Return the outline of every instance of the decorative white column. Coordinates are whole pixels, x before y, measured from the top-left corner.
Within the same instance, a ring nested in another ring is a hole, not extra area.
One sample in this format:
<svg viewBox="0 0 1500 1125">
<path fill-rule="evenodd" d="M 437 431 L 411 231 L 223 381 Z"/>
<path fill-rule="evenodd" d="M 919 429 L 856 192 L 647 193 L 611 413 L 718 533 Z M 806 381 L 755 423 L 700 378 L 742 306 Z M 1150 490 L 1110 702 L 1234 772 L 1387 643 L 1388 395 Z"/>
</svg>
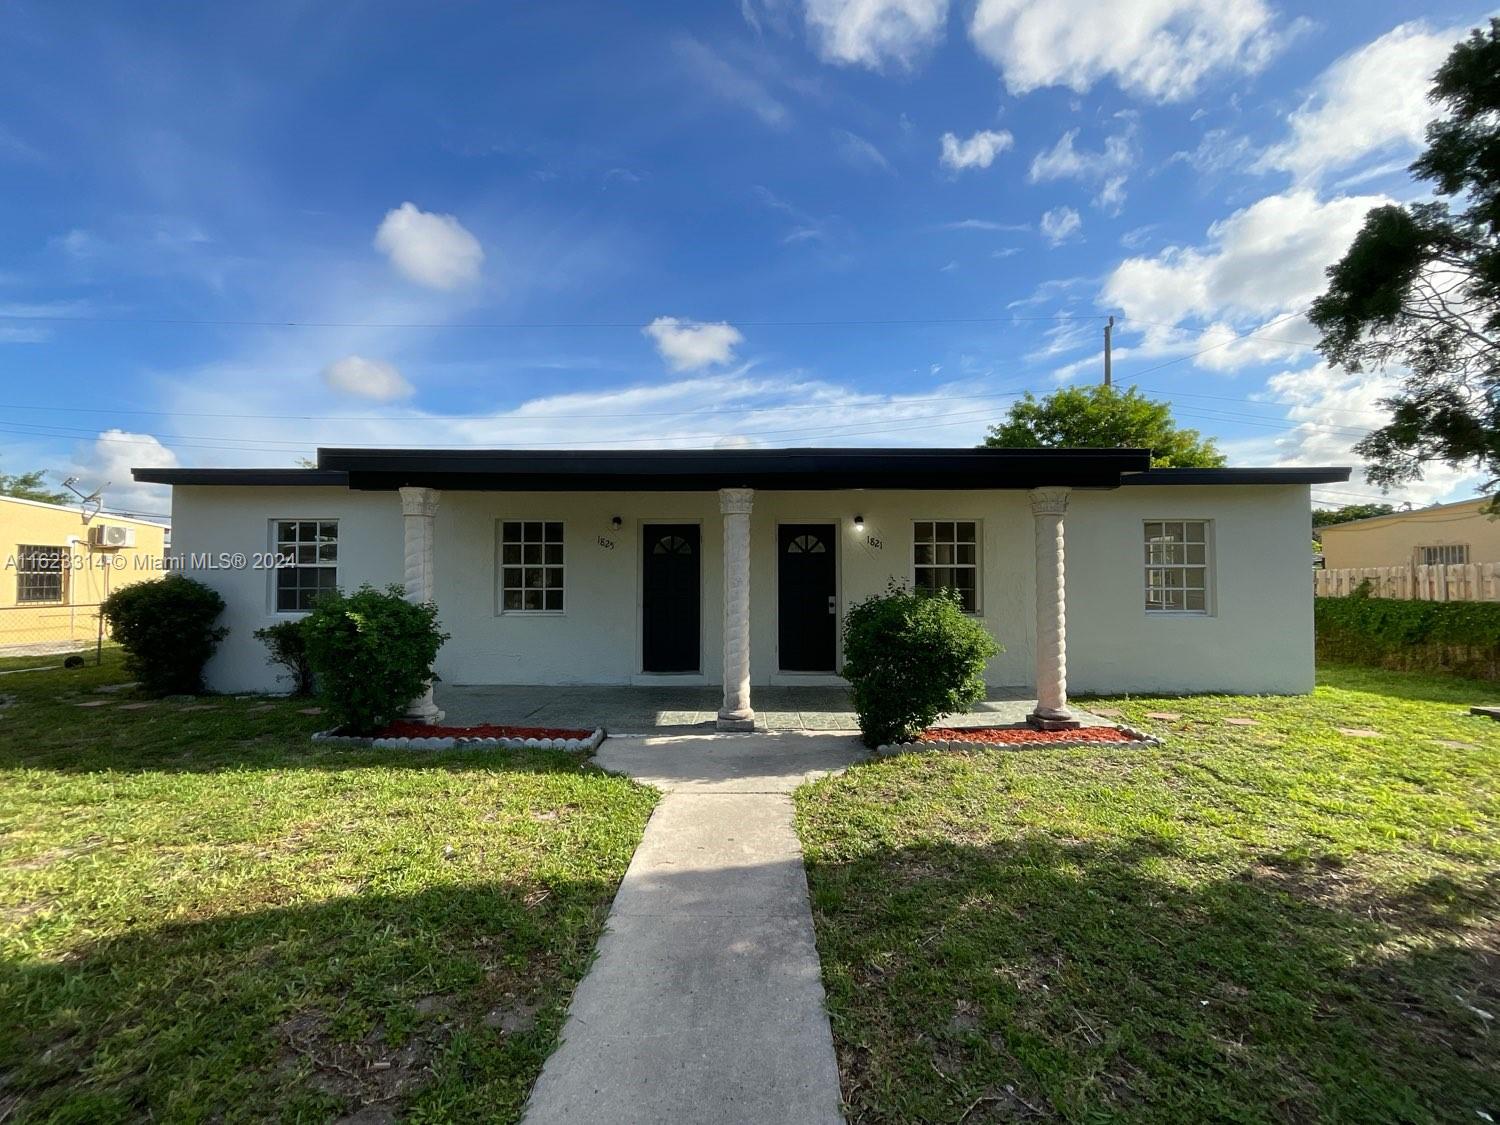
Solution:
<svg viewBox="0 0 1500 1125">
<path fill-rule="evenodd" d="M 423 487 L 401 487 L 400 491 L 404 528 L 404 586 L 407 600 L 419 604 L 435 601 L 435 516 L 440 495 L 437 490 Z M 422 694 L 409 704 L 406 719 L 431 724 L 440 723 L 445 714 L 435 704 L 432 686 L 429 680 Z"/>
<path fill-rule="evenodd" d="M 718 730 L 754 730 L 754 716 L 750 695 L 750 521 L 754 492 L 748 488 L 729 488 L 718 491 L 724 527 L 724 545 L 723 704 L 717 719 Z"/>
<path fill-rule="evenodd" d="M 1036 569 L 1036 621 L 1037 629 L 1035 655 L 1037 707 L 1027 720 L 1034 726 L 1044 730 L 1077 729 L 1081 724 L 1068 707 L 1066 687 L 1065 515 L 1070 490 L 1061 486 L 1033 489 L 1029 494 L 1034 518 Z"/>
</svg>

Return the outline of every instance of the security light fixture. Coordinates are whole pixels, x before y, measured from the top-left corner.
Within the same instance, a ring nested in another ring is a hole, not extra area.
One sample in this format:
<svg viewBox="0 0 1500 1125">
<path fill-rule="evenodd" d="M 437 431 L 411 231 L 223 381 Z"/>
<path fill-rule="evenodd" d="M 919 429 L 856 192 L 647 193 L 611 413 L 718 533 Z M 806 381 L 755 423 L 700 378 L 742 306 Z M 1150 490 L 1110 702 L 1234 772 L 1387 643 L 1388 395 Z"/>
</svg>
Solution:
<svg viewBox="0 0 1500 1125">
<path fill-rule="evenodd" d="M 611 518 L 611 526 L 614 531 L 619 531 L 622 526 L 622 517 L 617 515 Z"/>
<path fill-rule="evenodd" d="M 864 517 L 860 514 L 856 514 L 854 517 L 854 531 L 857 533 L 863 533 L 865 529 Z"/>
</svg>

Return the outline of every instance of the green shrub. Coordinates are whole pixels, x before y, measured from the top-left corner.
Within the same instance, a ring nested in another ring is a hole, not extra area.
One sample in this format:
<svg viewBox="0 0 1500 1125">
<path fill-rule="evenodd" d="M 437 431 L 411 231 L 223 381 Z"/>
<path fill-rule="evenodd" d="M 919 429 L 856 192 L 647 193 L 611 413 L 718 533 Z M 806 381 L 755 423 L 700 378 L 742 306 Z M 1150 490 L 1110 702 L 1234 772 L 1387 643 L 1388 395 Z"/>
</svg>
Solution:
<svg viewBox="0 0 1500 1125">
<path fill-rule="evenodd" d="M 1002 649 L 979 622 L 965 614 L 956 591 L 912 592 L 892 583 L 885 594 L 871 596 L 851 608 L 844 621 L 844 676 L 850 683 L 863 741 L 870 747 L 911 740 L 942 715 L 962 711 L 985 696 L 984 669 L 988 660 Z"/>
<path fill-rule="evenodd" d="M 402 715 L 408 704 L 425 690 L 436 654 L 448 635 L 438 628 L 435 605 L 408 603 L 399 585 L 381 591 L 367 585 L 352 594 L 336 592 L 321 596 L 302 624 L 308 661 L 313 671 L 320 696 L 339 725 L 353 733 L 370 734 Z"/>
<path fill-rule="evenodd" d="M 308 662 L 302 619 L 293 619 L 280 622 L 254 631 L 254 637 L 262 642 L 268 650 L 268 662 L 286 669 L 285 675 L 292 680 L 292 693 L 300 697 L 311 694 L 313 682 L 312 669 Z"/>
<path fill-rule="evenodd" d="M 228 628 L 213 626 L 226 604 L 217 592 L 200 582 L 178 574 L 158 580 L 137 583 L 117 589 L 100 604 L 113 636 L 126 651 L 125 669 L 147 692 L 160 695 L 198 693 L 202 688 L 202 670 L 218 644 L 228 633 Z"/>
<path fill-rule="evenodd" d="M 1400 670 L 1446 672 L 1491 679 L 1500 678 L 1500 602 L 1436 602 L 1371 597 L 1363 590 L 1347 596 L 1315 598 L 1315 621 L 1317 650 L 1319 658 Z"/>
</svg>

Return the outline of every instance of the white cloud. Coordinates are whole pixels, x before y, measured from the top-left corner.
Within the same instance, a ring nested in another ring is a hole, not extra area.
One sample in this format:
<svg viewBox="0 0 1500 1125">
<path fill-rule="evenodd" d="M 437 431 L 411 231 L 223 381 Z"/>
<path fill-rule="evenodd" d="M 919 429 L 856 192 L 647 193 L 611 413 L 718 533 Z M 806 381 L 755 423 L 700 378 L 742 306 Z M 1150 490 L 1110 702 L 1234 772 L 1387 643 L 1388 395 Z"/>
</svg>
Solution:
<svg viewBox="0 0 1500 1125">
<path fill-rule="evenodd" d="M 1186 163 L 1201 174 L 1218 174 L 1238 169 L 1249 161 L 1252 155 L 1252 146 L 1248 137 L 1235 134 L 1228 129 L 1219 128 L 1206 131 L 1194 149 L 1175 152 L 1170 161 Z"/>
<path fill-rule="evenodd" d="M 977 230 L 991 232 L 1015 232 L 1026 231 L 1031 229 L 1029 224 L 1000 223 L 995 221 L 972 218 L 965 219 L 942 224 L 936 229 L 953 231 L 960 230 Z"/>
<path fill-rule="evenodd" d="M 1310 329 L 1300 320 L 1278 325 L 1264 336 L 1230 345 L 1237 328 L 1297 312 L 1325 288 L 1325 268 L 1342 256 L 1370 208 L 1389 201 L 1377 196 L 1343 197 L 1324 202 L 1305 189 L 1264 198 L 1209 227 L 1207 243 L 1198 247 L 1170 247 L 1151 257 L 1132 257 L 1119 264 L 1106 281 L 1100 299 L 1105 307 L 1121 309 L 1127 320 L 1137 322 L 1148 343 L 1163 331 L 1153 325 L 1206 324 L 1206 333 L 1195 347 L 1216 346 L 1198 361 L 1202 366 L 1226 367 L 1291 352 L 1286 340 L 1311 340 Z"/>
<path fill-rule="evenodd" d="M 962 140 L 952 132 L 945 133 L 940 139 L 941 149 L 940 162 L 954 172 L 972 168 L 988 168 L 999 154 L 1011 148 L 1015 140 L 1009 131 L 981 130 Z"/>
<path fill-rule="evenodd" d="M 334 390 L 347 394 L 378 401 L 390 401 L 410 396 L 415 390 L 395 366 L 385 361 L 370 359 L 357 355 L 348 355 L 329 364 L 322 372 L 323 381 Z"/>
<path fill-rule="evenodd" d="M 1082 221 L 1077 211 L 1068 206 L 1060 206 L 1045 212 L 1040 221 L 1040 231 L 1055 247 L 1081 231 Z"/>
<path fill-rule="evenodd" d="M 833 134 L 834 138 L 845 161 L 857 169 L 866 170 L 892 171 L 890 164 L 880 149 L 866 139 L 848 130 L 836 129 Z"/>
<path fill-rule="evenodd" d="M 777 129 L 785 126 L 792 120 L 789 110 L 758 78 L 738 67 L 696 39 L 689 36 L 682 36 L 673 42 L 673 50 L 693 77 L 702 87 L 722 100 L 746 110 L 767 125 Z"/>
<path fill-rule="evenodd" d="M 1112 213 L 1118 213 L 1125 199 L 1124 188 L 1128 173 L 1137 161 L 1132 129 L 1107 138 L 1101 151 L 1078 150 L 1075 143 L 1080 130 L 1075 128 L 1064 133 L 1052 148 L 1038 153 L 1030 165 L 1028 179 L 1033 183 L 1069 178 L 1100 185 L 1094 204 Z"/>
<path fill-rule="evenodd" d="M 642 330 L 652 339 L 663 359 L 671 369 L 676 371 L 693 370 L 730 363 L 734 358 L 734 350 L 743 340 L 742 333 L 727 323 L 699 323 L 663 316 L 655 319 Z"/>
<path fill-rule="evenodd" d="M 1379 496 L 1379 488 L 1367 481 L 1362 468 L 1364 462 L 1352 450 L 1365 433 L 1389 420 L 1389 412 L 1377 405 L 1377 400 L 1392 393 L 1401 381 L 1398 373 L 1369 371 L 1353 374 L 1318 363 L 1308 367 L 1280 372 L 1268 379 L 1265 400 L 1286 406 L 1285 417 L 1294 427 L 1283 433 L 1225 444 L 1238 462 L 1251 458 L 1261 463 L 1292 464 L 1352 465 L 1357 467 L 1349 482 L 1327 486 L 1326 492 L 1315 486 L 1313 494 L 1352 503 Z M 1420 480 L 1393 488 L 1387 499 L 1394 504 L 1407 499 L 1417 506 L 1471 495 L 1482 481 L 1480 474 L 1439 464 L 1428 466 Z"/>
<path fill-rule="evenodd" d="M 170 468 L 179 466 L 177 454 L 152 435 L 113 428 L 102 432 L 90 443 L 76 449 L 69 474 L 78 478 L 80 488 L 86 491 L 101 489 L 104 507 L 124 510 L 167 514 L 170 501 L 169 486 L 135 483 L 131 473 L 132 468 Z"/>
<path fill-rule="evenodd" d="M 1406 23 L 1336 61 L 1318 78 L 1311 96 L 1289 117 L 1289 137 L 1266 151 L 1259 166 L 1288 171 L 1300 179 L 1315 179 L 1373 154 L 1395 148 L 1415 148 L 1423 141 L 1426 124 L 1438 114 L 1427 98 L 1433 75 L 1462 33 L 1460 28 L 1433 32 L 1420 22 Z"/>
<path fill-rule="evenodd" d="M 452 215 L 425 212 L 409 201 L 387 213 L 377 231 L 374 246 L 387 256 L 395 268 L 411 281 L 429 288 L 451 290 L 478 280 L 485 254 L 478 240 Z"/>
<path fill-rule="evenodd" d="M 1101 7 L 1096 0 L 979 0 L 969 30 L 977 49 L 1000 69 L 1009 92 L 1020 94 L 1051 85 L 1064 85 L 1080 94 L 1108 76 L 1127 91 L 1155 102 L 1178 101 L 1191 95 L 1211 72 L 1225 70 L 1253 71 L 1264 65 L 1277 45 L 1270 8 L 1261 0 L 1161 0 Z"/>
<path fill-rule="evenodd" d="M 827 62 L 860 65 L 879 71 L 891 66 L 908 71 L 943 35 L 947 22 L 948 0 L 805 0 L 805 16 L 811 37 L 820 56 Z"/>
</svg>

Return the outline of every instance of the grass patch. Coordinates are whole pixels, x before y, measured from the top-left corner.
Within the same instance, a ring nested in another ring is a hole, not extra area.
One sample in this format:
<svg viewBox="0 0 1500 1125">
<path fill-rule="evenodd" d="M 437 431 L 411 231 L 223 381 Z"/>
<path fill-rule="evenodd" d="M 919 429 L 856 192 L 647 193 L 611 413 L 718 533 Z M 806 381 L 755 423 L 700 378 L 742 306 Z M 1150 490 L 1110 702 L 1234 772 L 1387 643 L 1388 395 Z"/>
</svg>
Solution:
<svg viewBox="0 0 1500 1125">
<path fill-rule="evenodd" d="M 103 667 L 0 675 L 0 1011 L 0 1120 L 165 1121 L 323 1120 L 513 1121 L 557 1036 L 571 992 L 589 964 L 607 909 L 656 798 L 654 792 L 588 768 L 563 753 L 355 751 L 316 747 L 307 736 L 327 720 L 302 713 L 307 701 L 217 697 L 169 703 L 94 690 L 122 680 L 118 654 L 106 652 Z M 0 671 L 61 661 L 34 657 L 0 661 Z"/>
<path fill-rule="evenodd" d="M 824 974 L 851 1122 L 976 1122 L 1020 1119 L 1474 1121 L 1500 1117 L 1500 725 L 1465 714 L 1492 686 L 1365 669 L 1325 668 L 1312 698 L 1100 699 L 1125 711 L 1125 721 L 1166 737 L 1163 748 L 917 754 L 872 762 L 802 788 L 796 798 Z M 1338 734 L 1337 727 L 1380 731 L 1379 738 Z M 1151 711 L 1180 713 L 1174 722 L 1146 718 Z"/>
</svg>

